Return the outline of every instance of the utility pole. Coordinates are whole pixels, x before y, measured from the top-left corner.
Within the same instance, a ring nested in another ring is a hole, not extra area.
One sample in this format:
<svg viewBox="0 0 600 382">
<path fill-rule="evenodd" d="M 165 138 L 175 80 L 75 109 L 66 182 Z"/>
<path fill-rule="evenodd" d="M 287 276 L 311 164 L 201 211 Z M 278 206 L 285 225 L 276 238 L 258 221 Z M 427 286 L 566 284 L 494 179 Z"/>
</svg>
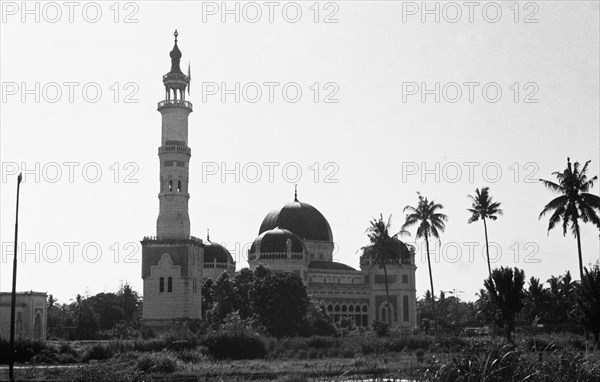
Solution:
<svg viewBox="0 0 600 382">
<path fill-rule="evenodd" d="M 9 381 L 14 382 L 14 347 L 15 325 L 16 296 L 17 261 L 18 221 L 20 184 L 22 180 L 21 172 L 17 179 L 17 188 L 16 207 L 15 230 L 14 248 L 13 267 L 12 289 L 11 298 L 11 310 L 10 333 L 10 347 L 9 370 Z"/>
</svg>

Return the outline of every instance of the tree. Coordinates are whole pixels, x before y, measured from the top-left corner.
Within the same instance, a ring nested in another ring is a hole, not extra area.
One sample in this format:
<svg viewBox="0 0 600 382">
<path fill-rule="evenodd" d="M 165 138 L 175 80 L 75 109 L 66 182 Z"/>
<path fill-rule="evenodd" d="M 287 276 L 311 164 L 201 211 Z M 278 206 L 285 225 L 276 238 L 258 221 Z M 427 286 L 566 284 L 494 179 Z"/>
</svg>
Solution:
<svg viewBox="0 0 600 382">
<path fill-rule="evenodd" d="M 544 284 L 540 282 L 539 278 L 536 278 L 532 276 L 529 281 L 528 289 L 525 292 L 525 300 L 524 313 L 530 324 L 534 323 L 538 320 L 547 318 L 551 304 L 550 303 L 550 294 L 548 290 L 544 288 Z"/>
<path fill-rule="evenodd" d="M 304 334 L 307 334 L 319 336 L 333 336 L 338 332 L 332 322 L 332 318 L 327 313 L 326 307 L 324 301 L 317 300 L 313 297 L 309 295 L 309 304 L 306 317 L 306 323 L 307 327 Z"/>
<path fill-rule="evenodd" d="M 254 274 L 255 279 L 254 284 L 249 293 L 255 315 L 257 319 L 271 335 L 277 337 L 292 336 L 300 333 L 303 328 L 309 304 L 309 298 L 302 280 L 297 274 L 285 272 L 272 274 L 266 267 L 258 266 Z"/>
<path fill-rule="evenodd" d="M 493 270 L 492 275 L 484 281 L 484 285 L 487 291 L 489 299 L 493 303 L 497 310 L 496 320 L 498 325 L 505 328 L 506 337 L 509 342 L 512 342 L 512 332 L 515 327 L 516 316 L 523 309 L 525 296 L 523 288 L 525 281 L 525 275 L 523 271 L 515 267 L 514 270 L 508 267 L 502 267 Z"/>
<path fill-rule="evenodd" d="M 95 339 L 98 326 L 96 315 L 89 303 L 87 298 L 85 298 L 78 294 L 75 301 L 76 321 L 76 326 L 75 331 L 77 339 Z"/>
<path fill-rule="evenodd" d="M 444 206 L 433 201 L 429 202 L 427 198 L 418 193 L 419 197 L 419 201 L 416 208 L 409 205 L 405 206 L 403 212 L 410 212 L 406 215 L 406 219 L 401 229 L 404 231 L 408 228 L 414 225 L 418 225 L 416 233 L 416 239 L 424 237 L 426 245 L 427 258 L 430 282 L 432 300 L 432 308 L 435 315 L 435 296 L 431 266 L 429 246 L 429 236 L 440 240 L 439 233 L 445 231 L 445 223 L 448 219 L 447 216 L 439 212 Z"/>
<path fill-rule="evenodd" d="M 391 323 L 391 306 L 389 292 L 387 269 L 387 264 L 397 264 L 401 266 L 402 260 L 410 259 L 410 251 L 406 244 L 399 240 L 397 236 L 391 237 L 389 233 L 391 222 L 391 215 L 385 223 L 381 214 L 379 219 L 373 219 L 366 231 L 370 244 L 362 248 L 361 262 L 369 260 L 376 264 L 384 270 L 386 298 L 386 303 L 387 317 L 390 318 L 389 323 Z"/>
<path fill-rule="evenodd" d="M 237 308 L 242 319 L 250 318 L 252 314 L 252 306 L 250 300 L 249 293 L 252 286 L 254 282 L 254 273 L 248 268 L 244 268 L 234 275 L 233 282 L 233 288 L 235 293 L 237 297 Z"/>
<path fill-rule="evenodd" d="M 127 283 L 121 285 L 118 292 L 117 291 L 117 295 L 121 300 L 121 307 L 123 311 L 125 320 L 132 326 L 137 327 L 139 323 L 139 316 L 141 312 L 141 298 L 138 293 L 131 288 L 131 285 Z"/>
<path fill-rule="evenodd" d="M 202 282 L 201 289 L 202 302 L 201 300 L 202 319 L 206 318 L 207 312 L 213 308 L 215 301 L 214 296 L 214 292 L 215 284 L 212 279 L 213 278 L 209 278 Z"/>
<path fill-rule="evenodd" d="M 487 261 L 489 275 L 491 276 L 491 269 L 489 253 L 489 249 L 486 219 L 492 220 L 496 220 L 498 215 L 502 215 L 502 211 L 499 202 L 493 202 L 492 198 L 489 194 L 489 187 L 485 187 L 480 190 L 477 188 L 474 195 L 467 196 L 472 200 L 472 208 L 468 209 L 472 214 L 468 221 L 469 224 L 480 219 L 483 220 L 485 237 Z"/>
<path fill-rule="evenodd" d="M 558 184 L 544 179 L 539 179 L 547 188 L 561 195 L 548 203 L 543 209 L 539 216 L 539 220 L 548 213 L 552 213 L 549 220 L 548 233 L 558 223 L 562 221 L 563 231 L 563 236 L 565 235 L 570 224 L 573 235 L 577 239 L 580 278 L 583 279 L 583 265 L 580 234 L 579 220 L 585 223 L 591 222 L 600 229 L 600 218 L 597 211 L 600 211 L 600 197 L 587 192 L 593 187 L 593 182 L 597 180 L 597 175 L 588 180 L 586 173 L 590 162 L 588 160 L 580 170 L 580 163 L 576 161 L 572 167 L 569 157 L 567 160 L 567 168 L 562 172 L 555 172 L 551 173 L 557 178 Z"/>
<path fill-rule="evenodd" d="M 580 284 L 576 285 L 576 301 L 577 305 L 576 316 L 578 322 L 587 329 L 592 332 L 596 345 L 600 345 L 600 268 L 597 265 L 590 270 L 584 269 L 585 272 Z"/>
<path fill-rule="evenodd" d="M 564 276 L 552 276 L 547 281 L 549 285 L 548 294 L 549 292 L 549 301 L 550 305 L 548 317 L 549 321 L 554 324 L 567 324 L 572 317 L 571 313 L 575 306 L 574 290 L 575 285 L 572 281 L 571 273 L 567 270 Z"/>
<path fill-rule="evenodd" d="M 218 327 L 228 314 L 238 310 L 237 296 L 233 287 L 233 283 L 228 273 L 224 271 L 215 282 L 213 293 L 214 303 L 209 315 L 210 315 L 209 319 L 215 327 Z"/>
</svg>

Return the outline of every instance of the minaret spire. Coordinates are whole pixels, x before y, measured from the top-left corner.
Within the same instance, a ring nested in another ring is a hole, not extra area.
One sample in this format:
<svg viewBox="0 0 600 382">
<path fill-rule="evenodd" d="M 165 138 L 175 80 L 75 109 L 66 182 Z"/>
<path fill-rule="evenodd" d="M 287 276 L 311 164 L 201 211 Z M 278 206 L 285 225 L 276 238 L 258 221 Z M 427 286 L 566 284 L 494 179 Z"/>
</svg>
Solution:
<svg viewBox="0 0 600 382">
<path fill-rule="evenodd" d="M 297 195 L 297 184 L 295 184 L 295 188 L 294 199 L 295 202 L 298 202 Z"/>
<path fill-rule="evenodd" d="M 207 229 L 207 241 L 209 241 L 210 242 L 209 229 L 208 227 Z"/>
</svg>

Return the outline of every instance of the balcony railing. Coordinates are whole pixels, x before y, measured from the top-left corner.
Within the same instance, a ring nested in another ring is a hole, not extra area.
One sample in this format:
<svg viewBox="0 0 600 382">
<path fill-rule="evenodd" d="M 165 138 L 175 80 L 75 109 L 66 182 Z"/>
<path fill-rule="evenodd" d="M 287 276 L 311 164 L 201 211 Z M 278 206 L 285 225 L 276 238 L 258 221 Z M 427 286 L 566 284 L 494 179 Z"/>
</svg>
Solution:
<svg viewBox="0 0 600 382">
<path fill-rule="evenodd" d="M 178 145 L 169 145 L 165 146 L 162 146 L 158 148 L 158 154 L 174 152 L 187 154 L 191 156 L 191 150 L 189 147 Z"/>
<path fill-rule="evenodd" d="M 158 109 L 160 109 L 164 107 L 184 107 L 190 109 L 190 111 L 193 111 L 193 106 L 191 102 L 182 100 L 164 100 L 158 103 Z"/>
</svg>

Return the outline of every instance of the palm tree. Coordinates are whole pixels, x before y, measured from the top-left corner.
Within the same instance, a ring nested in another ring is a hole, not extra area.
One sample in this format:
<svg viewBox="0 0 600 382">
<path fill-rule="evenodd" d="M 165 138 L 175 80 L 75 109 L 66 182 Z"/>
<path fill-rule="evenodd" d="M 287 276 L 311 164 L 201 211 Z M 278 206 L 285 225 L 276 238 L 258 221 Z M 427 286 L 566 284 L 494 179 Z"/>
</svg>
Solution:
<svg viewBox="0 0 600 382">
<path fill-rule="evenodd" d="M 529 285 L 527 291 L 525 291 L 525 311 L 527 318 L 531 325 L 540 319 L 546 319 L 551 305 L 550 300 L 550 294 L 548 289 L 544 288 L 544 283 L 539 281 L 541 280 L 532 276 L 529 281 Z"/>
<path fill-rule="evenodd" d="M 549 285 L 549 290 L 548 288 L 550 308 L 548 316 L 554 324 L 555 323 L 562 324 L 568 322 L 571 317 L 571 313 L 575 305 L 575 298 L 574 293 L 576 284 L 572 280 L 571 274 L 568 270 L 563 276 L 551 276 L 547 281 Z"/>
<path fill-rule="evenodd" d="M 406 215 L 406 219 L 401 229 L 403 231 L 412 226 L 418 224 L 416 235 L 416 239 L 424 237 L 426 245 L 427 258 L 430 282 L 432 300 L 432 309 L 435 316 L 435 296 L 432 275 L 429 248 L 429 236 L 439 240 L 439 233 L 445 231 L 445 223 L 448 219 L 446 215 L 437 212 L 443 208 L 442 204 L 438 204 L 433 201 L 429 202 L 427 198 L 418 193 L 419 197 L 419 201 L 416 208 L 409 205 L 405 206 L 402 212 L 410 212 Z"/>
<path fill-rule="evenodd" d="M 472 208 L 467 209 L 473 214 L 468 220 L 469 224 L 480 219 L 483 221 L 484 227 L 486 247 L 487 262 L 489 275 L 491 276 L 491 268 L 489 254 L 489 249 L 487 229 L 486 219 L 494 220 L 498 219 L 496 215 L 502 215 L 502 211 L 500 208 L 500 202 L 493 202 L 492 198 L 489 194 L 489 187 L 485 187 L 480 190 L 477 188 L 475 192 L 475 196 L 470 195 L 468 196 L 472 201 Z"/>
<path fill-rule="evenodd" d="M 491 276 L 484 281 L 484 285 L 487 291 L 490 301 L 497 307 L 497 321 L 500 326 L 505 328 L 506 337 L 509 342 L 512 342 L 512 332 L 515 327 L 515 323 L 516 315 L 523 309 L 525 294 L 523 288 L 525 281 L 525 275 L 523 271 L 515 267 L 514 270 L 508 267 L 495 268 Z"/>
<path fill-rule="evenodd" d="M 387 264 L 392 263 L 401 265 L 403 260 L 410 259 L 410 250 L 407 245 L 398 239 L 396 235 L 390 236 L 389 231 L 391 223 L 391 214 L 386 223 L 381 214 L 379 219 L 373 219 L 366 231 L 370 244 L 361 248 L 362 254 L 361 259 L 361 263 L 368 260 L 378 265 L 384 270 L 386 297 L 386 306 L 389 323 L 391 323 L 391 308 L 388 283 L 387 268 Z"/>
<path fill-rule="evenodd" d="M 572 167 L 569 157 L 567 160 L 567 168 L 562 172 L 553 172 L 552 175 L 556 176 L 558 184 L 544 179 L 539 179 L 546 187 L 553 191 L 562 195 L 554 199 L 547 204 L 539 215 L 540 220 L 545 214 L 553 212 L 549 220 L 548 233 L 558 222 L 562 221 L 563 229 L 563 235 L 566 235 L 567 229 L 570 223 L 573 234 L 577 239 L 579 262 L 580 279 L 584 277 L 580 235 L 579 218 L 585 223 L 590 221 L 600 229 L 600 218 L 596 210 L 600 211 L 600 197 L 587 192 L 593 187 L 593 182 L 597 180 L 597 175 L 588 180 L 586 173 L 590 162 L 588 160 L 580 170 L 580 163 L 576 161 Z"/>
</svg>

